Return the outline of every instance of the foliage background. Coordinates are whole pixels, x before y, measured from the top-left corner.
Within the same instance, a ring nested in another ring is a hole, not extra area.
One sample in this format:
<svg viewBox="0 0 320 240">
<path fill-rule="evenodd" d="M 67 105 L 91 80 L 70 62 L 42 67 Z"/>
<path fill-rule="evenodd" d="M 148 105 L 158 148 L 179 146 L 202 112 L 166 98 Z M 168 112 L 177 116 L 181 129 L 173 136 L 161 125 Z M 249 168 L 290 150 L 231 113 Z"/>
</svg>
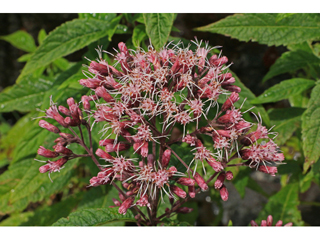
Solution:
<svg viewBox="0 0 320 240">
<path fill-rule="evenodd" d="M 70 63 L 84 61 L 83 56 L 95 58 L 94 48 L 107 41 L 104 39 L 74 52 L 49 67 L 45 84 L 40 87 L 43 93 L 30 104 L 22 105 L 19 109 L 19 103 L 14 103 L 17 110 L 8 110 L 0 112 L 0 134 L 1 139 L 0 156 L 0 225 L 50 225 L 67 216 L 72 212 L 86 211 L 95 207 L 107 208 L 111 203 L 112 192 L 107 188 L 92 189 L 89 195 L 85 186 L 89 172 L 95 170 L 85 168 L 82 159 L 77 162 L 83 168 L 75 168 L 76 164 L 59 175 L 53 176 L 55 184 L 51 184 L 46 177 L 38 176 L 37 165 L 33 164 L 34 153 L 42 142 L 46 134 L 29 121 L 30 117 L 36 115 L 34 108 L 38 101 L 44 102 L 36 107 L 45 108 L 52 84 L 59 83 L 57 87 L 61 94 L 57 98 L 61 101 L 71 95 L 78 96 L 82 88 L 77 87 L 76 80 L 81 79 L 81 74 L 71 71 L 61 74 L 71 67 Z M 267 215 L 283 216 L 282 211 L 289 222 L 292 217 L 295 225 L 320 225 L 318 216 L 320 212 L 319 168 L 316 164 L 308 173 L 302 174 L 304 160 L 302 147 L 300 115 L 308 105 L 312 84 L 299 94 L 301 103 L 293 103 L 297 95 L 287 96 L 273 101 L 261 102 L 268 113 L 273 124 L 282 125 L 280 140 L 288 164 L 281 168 L 277 177 L 272 177 L 262 174 L 240 170 L 233 182 L 228 188 L 231 196 L 227 202 L 222 202 L 216 193 L 203 193 L 188 205 L 195 208 L 195 212 L 185 216 L 179 216 L 179 221 L 192 220 L 191 224 L 202 225 L 227 225 L 231 218 L 233 225 L 245 226 L 253 219 L 266 219 Z M 234 63 L 230 68 L 247 88 L 257 97 L 267 89 L 287 79 L 298 78 L 317 80 L 319 76 L 319 49 L 317 43 L 320 35 L 295 45 L 280 44 L 251 42 L 246 35 L 242 41 L 224 35 L 213 32 L 214 30 L 198 31 L 194 29 L 216 22 L 234 14 L 180 14 L 176 16 L 174 27 L 180 31 L 171 31 L 171 36 L 191 40 L 196 36 L 212 44 L 222 46 L 222 53 Z M 28 32 L 35 40 L 36 47 L 41 41 L 41 32 L 49 33 L 63 23 L 79 17 L 79 14 L 0 14 L 0 37 L 21 30 Z M 15 47 L 7 41 L 0 41 L 0 91 L 14 84 L 25 63 L 16 60 L 25 57 L 25 53 L 35 49 L 23 49 Z M 108 46 L 109 52 L 121 41 L 128 42 L 132 33 L 114 34 Z M 276 69 L 271 67 L 279 60 L 285 61 L 280 66 L 285 66 L 286 58 L 299 66 L 295 69 Z M 141 24 L 127 21 L 123 17 L 120 23 L 132 30 L 136 26 Z M 21 88 L 28 89 L 35 81 L 31 76 Z M 312 53 L 315 59 L 308 55 L 308 46 L 312 46 Z M 279 20 L 293 16 L 278 15 Z M 287 117 L 282 112 L 282 108 L 288 108 Z M 270 75 L 272 69 L 280 74 Z M 296 60 L 304 59 L 305 66 Z M 10 166 L 16 161 L 14 171 Z M 126 224 L 131 225 L 130 220 L 126 219 Z M 286 206 L 280 203 L 285 199 Z M 270 80 L 265 78 L 269 72 Z M 21 89 L 17 88 L 17 97 Z M 310 16 L 304 16 L 307 21 Z M 286 92 L 287 85 L 282 92 Z M 300 54 L 295 59 L 296 53 Z M 316 18 L 316 24 L 320 25 Z M 315 102 L 315 108 L 319 105 Z M 243 21 L 241 27 L 245 26 Z M 248 30 L 242 29 L 244 33 Z M 308 83 L 303 82 L 302 86 Z"/>
</svg>

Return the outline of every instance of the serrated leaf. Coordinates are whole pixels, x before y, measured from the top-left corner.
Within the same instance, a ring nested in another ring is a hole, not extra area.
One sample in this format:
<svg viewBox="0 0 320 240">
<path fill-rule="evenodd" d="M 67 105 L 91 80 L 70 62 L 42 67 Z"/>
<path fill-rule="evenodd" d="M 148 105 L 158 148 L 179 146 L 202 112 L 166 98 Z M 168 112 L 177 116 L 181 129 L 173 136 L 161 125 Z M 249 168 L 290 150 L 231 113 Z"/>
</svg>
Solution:
<svg viewBox="0 0 320 240">
<path fill-rule="evenodd" d="M 72 21 L 67 22 L 58 27 L 54 30 L 45 38 L 43 42 L 35 52 L 31 59 L 27 63 L 23 69 L 17 81 L 20 81 L 21 77 L 28 74 L 41 67 L 45 66 L 50 63 L 59 58 L 67 55 L 78 50 L 99 39 L 107 35 L 108 35 L 110 40 L 113 35 L 116 28 L 120 20 L 121 16 L 114 18 L 110 23 L 102 20 L 90 19 L 76 19 Z"/>
<path fill-rule="evenodd" d="M 147 34 L 151 40 L 152 45 L 154 46 L 156 50 L 160 50 L 166 43 L 170 34 L 172 27 L 174 19 L 174 14 L 172 13 L 143 13 L 144 22 L 146 26 L 146 30 Z"/>
<path fill-rule="evenodd" d="M 278 134 L 274 141 L 279 145 L 283 144 L 288 140 L 301 124 L 301 117 L 305 109 L 296 107 L 290 107 L 292 108 L 271 109 L 269 113 L 270 121 L 271 121 L 271 125 L 275 125 L 275 126 L 272 131 L 273 132 L 277 132 Z"/>
<path fill-rule="evenodd" d="M 37 49 L 36 48 L 35 42 L 32 36 L 28 33 L 24 31 L 19 30 L 9 35 L 4 36 L 0 36 L 0 39 L 7 41 L 15 47 L 24 51 L 29 52 L 33 52 Z"/>
<path fill-rule="evenodd" d="M 21 79 L 20 83 L 15 84 L 14 86 L 8 87 L 0 93 L 0 112 L 9 112 L 15 110 L 25 112 L 31 111 L 40 106 L 43 100 L 43 97 L 46 91 L 50 89 L 54 81 L 48 77 L 35 78 L 29 75 L 22 78 Z"/>
<path fill-rule="evenodd" d="M 70 214 L 68 218 L 63 218 L 54 223 L 53 226 L 99 226 L 103 225 L 107 223 L 118 222 L 136 222 L 132 213 L 129 211 L 124 215 L 119 214 L 117 208 L 94 208 L 90 209 L 86 209 L 74 212 Z"/>
<path fill-rule="evenodd" d="M 141 42 L 147 37 L 147 35 L 146 30 L 144 25 L 139 25 L 135 27 L 133 31 L 132 40 L 133 45 L 137 48 L 140 47 Z"/>
<path fill-rule="evenodd" d="M 0 176 L 0 214 L 6 214 L 17 211 L 22 211 L 27 207 L 29 203 L 41 201 L 64 188 L 69 182 L 74 173 L 73 169 L 78 160 L 73 160 L 66 164 L 64 169 L 62 169 L 60 173 L 55 173 L 51 174 L 52 182 L 50 180 L 47 174 L 41 174 L 38 170 L 42 163 L 36 162 L 33 158 L 29 158 L 11 165 L 10 164 L 9 169 Z"/>
<path fill-rule="evenodd" d="M 302 13 L 296 14 L 280 19 L 276 13 L 248 13 L 246 14 L 234 14 L 214 23 L 194 29 L 198 31 L 205 31 L 222 34 L 235 38 L 241 41 L 249 41 L 249 40 L 263 44 L 280 46 L 278 45 L 285 45 L 303 42 L 309 40 L 320 38 L 320 18 L 319 14 Z"/>
<path fill-rule="evenodd" d="M 303 149 L 305 157 L 304 172 L 313 164 L 319 159 L 320 153 L 320 97 L 319 99 L 320 93 L 320 86 L 319 81 L 316 86 L 313 88 L 307 109 L 302 116 L 302 135 Z"/>
<path fill-rule="evenodd" d="M 307 79 L 299 78 L 292 78 L 294 79 L 285 80 L 280 82 L 280 83 L 273 86 L 268 89 L 263 93 L 259 96 L 251 101 L 252 104 L 259 104 L 278 101 L 289 98 L 290 96 L 294 96 L 299 94 L 315 85 L 315 81 Z"/>
<path fill-rule="evenodd" d="M 26 212 L 13 214 L 8 218 L 3 221 L 0 222 L 0 226 L 18 226 L 22 223 L 28 220 L 28 218 L 34 215 L 34 213 L 29 211 L 30 212 Z"/>
<path fill-rule="evenodd" d="M 283 73 L 292 72 L 312 65 L 315 67 L 319 66 L 320 62 L 320 59 L 317 57 L 312 53 L 300 50 L 295 50 L 297 51 L 291 51 L 283 53 L 280 58 L 277 59 L 263 79 L 263 82 L 273 77 Z"/>
<path fill-rule="evenodd" d="M 284 224 L 291 222 L 295 225 L 302 225 L 301 214 L 298 209 L 299 201 L 299 187 L 298 183 L 290 184 L 284 187 L 274 195 L 270 197 L 268 202 L 260 213 L 258 219 L 260 221 L 267 218 L 268 214 L 273 216 L 274 224 L 279 220 L 282 220 Z"/>
<path fill-rule="evenodd" d="M 63 217 L 67 217 L 70 213 L 77 205 L 80 201 L 84 193 L 85 192 L 80 192 L 78 193 L 70 196 L 61 201 L 50 206 L 46 206 L 46 205 L 36 209 L 33 213 L 28 219 L 24 221 L 19 224 L 21 226 L 50 226 L 58 220 Z"/>
</svg>

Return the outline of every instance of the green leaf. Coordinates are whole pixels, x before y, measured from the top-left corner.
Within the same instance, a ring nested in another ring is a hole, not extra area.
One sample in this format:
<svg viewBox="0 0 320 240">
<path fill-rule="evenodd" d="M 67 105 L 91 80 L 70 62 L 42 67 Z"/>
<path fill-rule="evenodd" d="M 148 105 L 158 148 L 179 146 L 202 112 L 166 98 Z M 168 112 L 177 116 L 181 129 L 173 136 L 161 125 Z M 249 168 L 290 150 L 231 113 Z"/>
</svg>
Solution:
<svg viewBox="0 0 320 240">
<path fill-rule="evenodd" d="M 18 226 L 22 223 L 28 220 L 28 218 L 34 215 L 34 213 L 29 211 L 29 212 L 18 213 L 10 215 L 10 217 L 0 222 L 0 226 Z"/>
<path fill-rule="evenodd" d="M 27 207 L 29 203 L 33 202 L 33 203 L 41 201 L 64 188 L 69 182 L 74 173 L 73 169 L 78 160 L 73 160 L 67 163 L 60 173 L 51 173 L 52 183 L 48 177 L 48 174 L 41 174 L 38 169 L 43 164 L 36 161 L 32 158 L 30 158 L 10 165 L 7 171 L 0 175 L 0 214 L 6 214 L 17 211 L 22 211 Z"/>
<path fill-rule="evenodd" d="M 234 14 L 214 23 L 194 29 L 198 31 L 207 31 L 213 33 L 223 34 L 242 41 L 249 41 L 249 40 L 263 44 L 280 46 L 278 45 L 285 45 L 303 42 L 309 40 L 320 38 L 320 18 L 319 14 L 301 13 L 280 18 L 276 13 L 248 13 L 246 14 Z"/>
<path fill-rule="evenodd" d="M 38 41 L 39 45 L 41 45 L 46 37 L 47 35 L 46 31 L 43 29 L 41 29 L 38 34 Z"/>
<path fill-rule="evenodd" d="M 311 93 L 311 97 L 309 101 L 307 109 L 302 116 L 302 135 L 303 149 L 305 157 L 304 172 L 313 164 L 319 159 L 320 153 L 320 97 L 319 99 L 320 93 L 320 84 L 318 81 L 317 84 L 313 89 Z"/>
<path fill-rule="evenodd" d="M 79 13 L 79 19 L 95 19 L 99 20 L 110 21 L 116 17 L 118 15 L 115 13 Z"/>
<path fill-rule="evenodd" d="M 113 35 L 116 28 L 120 20 L 121 16 L 118 17 L 109 22 L 93 19 L 76 19 L 72 21 L 67 22 L 58 27 L 54 30 L 47 36 L 31 58 L 27 63 L 21 73 L 17 81 L 20 81 L 21 77 L 26 75 L 41 67 L 45 66 L 50 63 L 59 58 L 67 55 L 74 52 L 103 37 L 108 35 L 110 40 Z"/>
<path fill-rule="evenodd" d="M 147 36 L 146 30 L 144 25 L 140 24 L 141 25 L 136 26 L 133 31 L 132 40 L 133 45 L 137 48 L 140 47 L 141 42 L 148 37 Z"/>
<path fill-rule="evenodd" d="M 320 65 L 320 59 L 317 57 L 312 53 L 300 50 L 296 50 L 298 51 L 291 51 L 283 53 L 280 58 L 278 58 L 274 64 L 271 67 L 269 71 L 262 80 L 263 82 L 277 75 L 288 72 L 292 72 L 311 65 L 315 67 Z"/>
<path fill-rule="evenodd" d="M 278 135 L 275 140 L 275 141 L 278 145 L 282 145 L 283 144 L 288 140 L 301 124 L 301 117 L 305 109 L 296 107 L 292 107 L 290 108 L 272 109 L 269 111 L 269 115 L 271 123 L 271 125 L 275 125 L 275 126 L 272 131 L 278 133 Z"/>
<path fill-rule="evenodd" d="M 25 112 L 31 111 L 40 106 L 43 100 L 43 97 L 46 91 L 50 89 L 53 83 L 53 80 L 47 77 L 40 78 L 40 79 L 33 77 L 29 75 L 22 78 L 21 79 L 20 83 L 15 84 L 14 86 L 8 87 L 0 93 L 0 112 L 9 112 L 15 110 Z"/>
<path fill-rule="evenodd" d="M 280 83 L 273 86 L 268 89 L 263 93 L 259 96 L 251 101 L 252 104 L 259 104 L 271 102 L 276 102 L 281 100 L 286 99 L 291 96 L 295 96 L 312 87 L 315 85 L 315 81 L 307 79 L 299 78 L 292 78 L 294 79 L 285 80 L 280 82 Z"/>
<path fill-rule="evenodd" d="M 25 62 L 29 60 L 33 54 L 34 53 L 28 53 L 23 55 L 16 60 L 19 62 Z"/>
<path fill-rule="evenodd" d="M 64 58 L 60 58 L 56 59 L 53 63 L 56 67 L 57 66 L 60 70 L 65 71 L 70 67 L 70 65 L 69 61 Z"/>
<path fill-rule="evenodd" d="M 146 26 L 146 30 L 147 34 L 151 40 L 152 44 L 155 48 L 156 50 L 160 50 L 166 43 L 170 34 L 172 27 L 174 19 L 174 14 L 172 13 L 145 13 L 143 14 L 144 20 L 144 22 Z"/>
<path fill-rule="evenodd" d="M 63 217 L 67 217 L 71 212 L 77 205 L 81 199 L 84 193 L 85 192 L 80 192 L 78 193 L 70 196 L 57 203 L 50 206 L 46 206 L 46 205 L 36 209 L 33 213 L 33 215 L 31 216 L 25 221 L 18 225 L 23 226 L 50 226 L 61 218 Z"/>
<path fill-rule="evenodd" d="M 32 36 L 28 33 L 24 31 L 19 30 L 9 35 L 4 36 L 0 36 L 0 39 L 7 41 L 15 47 L 24 51 L 29 52 L 33 52 L 37 49 L 36 48 L 35 42 Z"/>
<path fill-rule="evenodd" d="M 298 209 L 299 201 L 299 183 L 291 183 L 284 187 L 274 195 L 270 197 L 268 202 L 260 213 L 258 219 L 259 220 L 265 220 L 269 214 L 273 216 L 274 225 L 278 220 L 282 220 L 284 224 L 291 222 L 295 225 L 302 225 L 303 223 L 301 219 L 301 214 Z"/>
<path fill-rule="evenodd" d="M 233 183 L 235 187 L 239 193 L 242 199 L 245 195 L 245 190 L 247 185 L 249 181 L 249 177 L 251 172 L 251 169 L 247 168 L 240 170 L 238 174 L 236 176 L 233 182 Z"/>
<path fill-rule="evenodd" d="M 99 226 L 103 225 L 107 223 L 120 222 L 136 222 L 132 213 L 129 211 L 124 215 L 119 214 L 117 208 L 94 208 L 90 209 L 86 209 L 74 212 L 70 214 L 68 218 L 63 218 L 54 223 L 53 226 Z"/>
</svg>

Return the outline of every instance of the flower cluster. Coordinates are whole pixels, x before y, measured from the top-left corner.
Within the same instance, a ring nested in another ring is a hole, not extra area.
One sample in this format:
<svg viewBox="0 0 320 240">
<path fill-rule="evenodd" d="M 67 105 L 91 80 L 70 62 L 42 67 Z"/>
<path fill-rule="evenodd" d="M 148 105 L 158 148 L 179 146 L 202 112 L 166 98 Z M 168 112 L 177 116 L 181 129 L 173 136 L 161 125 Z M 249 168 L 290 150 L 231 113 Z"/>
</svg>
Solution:
<svg viewBox="0 0 320 240">
<path fill-rule="evenodd" d="M 271 133 L 259 122 L 255 124 L 244 120 L 241 108 L 236 108 L 235 104 L 239 99 L 240 88 L 234 84 L 236 80 L 228 70 L 227 57 L 209 53 L 213 50 L 206 45 L 202 48 L 202 42 L 195 41 L 195 50 L 190 46 L 183 48 L 172 43 L 158 52 L 150 46 L 147 52 L 142 49 L 129 50 L 123 42 L 118 44 L 119 49 L 115 55 L 116 65 L 109 65 L 102 57 L 102 52 L 99 48 L 99 59 L 90 61 L 86 79 L 80 79 L 80 84 L 92 90 L 92 94 L 81 98 L 83 109 L 71 98 L 67 99 L 68 108 L 61 106 L 57 107 L 53 102 L 46 112 L 46 117 L 56 120 L 62 127 L 70 129 L 73 134 L 62 133 L 57 127 L 43 120 L 39 121 L 40 126 L 60 135 L 55 141 L 54 152 L 40 146 L 38 154 L 50 158 L 63 157 L 56 161 L 49 161 L 39 169 L 42 173 L 59 171 L 68 160 L 79 156 L 67 148 L 70 143 L 77 143 L 84 147 L 100 169 L 99 173 L 90 179 L 90 187 L 108 184 L 112 184 L 119 189 L 119 199 L 114 199 L 115 207 L 119 207 L 119 213 L 124 214 L 132 206 L 138 213 L 137 218 L 147 220 L 137 206 L 148 207 L 149 218 L 159 222 L 161 217 L 155 218 L 158 202 L 167 196 L 172 204 L 172 209 L 167 209 L 163 217 L 176 213 L 186 213 L 192 211 L 180 205 L 190 198 L 194 198 L 197 192 L 208 190 L 208 183 L 215 178 L 214 186 L 220 193 L 222 200 L 226 201 L 229 195 L 225 184 L 225 180 L 232 180 L 234 174 L 226 168 L 237 166 L 247 166 L 272 175 L 278 171 L 275 163 L 284 161 L 284 156 L 269 136 Z M 93 152 L 91 138 L 91 127 L 101 126 L 101 135 L 100 148 Z M 188 144 L 193 158 L 187 159 L 174 150 L 173 145 Z M 90 134 L 90 146 L 86 146 L 81 130 L 83 125 Z M 183 172 L 179 172 L 172 160 L 173 156 L 185 167 Z M 210 136 L 212 140 L 211 148 L 204 144 L 204 136 Z M 181 136 L 173 137 L 172 131 L 181 128 Z M 205 176 L 209 167 L 215 172 L 209 179 Z M 242 158 L 242 163 L 233 164 L 229 162 L 237 158 Z M 226 99 L 220 109 L 218 102 L 219 98 Z M 114 181 L 121 181 L 122 189 L 115 185 Z M 99 163 L 95 156 L 96 154 L 105 164 Z M 78 128 L 81 136 L 77 135 L 73 128 Z M 90 117 L 87 121 L 83 117 L 84 113 Z M 136 158 L 128 156 L 132 151 Z M 215 111 L 214 117 L 208 117 Z"/>
<path fill-rule="evenodd" d="M 270 214 L 267 218 L 267 220 L 262 220 L 261 222 L 261 226 L 274 226 L 272 225 L 273 223 L 273 218 Z M 280 220 L 274 225 L 277 227 L 281 226 L 283 225 L 283 221 L 281 220 Z M 250 223 L 252 227 L 253 225 L 254 227 L 259 226 L 253 219 Z M 290 226 L 294 225 L 290 222 L 284 225 L 285 226 Z"/>
</svg>

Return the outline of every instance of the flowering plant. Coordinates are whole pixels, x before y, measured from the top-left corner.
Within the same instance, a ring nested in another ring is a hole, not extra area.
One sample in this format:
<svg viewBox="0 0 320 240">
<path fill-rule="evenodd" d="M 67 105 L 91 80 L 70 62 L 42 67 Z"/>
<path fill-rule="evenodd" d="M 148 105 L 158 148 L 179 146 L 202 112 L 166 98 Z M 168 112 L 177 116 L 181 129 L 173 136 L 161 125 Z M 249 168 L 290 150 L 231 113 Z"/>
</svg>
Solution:
<svg viewBox="0 0 320 240">
<path fill-rule="evenodd" d="M 318 44 L 312 40 L 317 38 L 317 32 L 295 26 L 303 21 L 316 28 L 318 15 L 308 14 L 236 14 L 203 27 L 193 26 L 204 41 L 178 31 L 185 15 L 152 13 L 138 14 L 79 14 L 77 18 L 62 24 L 48 34 L 42 29 L 38 34 L 38 47 L 28 33 L 21 31 L 0 38 L 28 53 L 18 59 L 26 63 L 14 85 L 0 92 L 0 120 L 3 113 L 12 113 L 20 116 L 14 126 L 0 124 L 0 172 L 0 225 L 108 226 L 113 225 L 165 226 L 206 225 L 250 225 L 272 226 L 272 219 L 280 220 L 275 225 L 298 225 L 315 224 L 307 216 L 306 211 L 317 204 L 308 193 L 316 193 L 319 182 L 319 136 L 318 105 L 319 85 L 315 82 L 319 75 Z M 219 38 L 212 38 L 212 33 L 220 33 L 244 41 L 253 40 L 263 44 L 287 46 L 289 50 L 276 60 L 266 75 L 255 64 L 253 59 L 268 60 L 259 53 L 240 52 L 230 44 L 222 48 L 209 45 L 219 43 Z M 280 82 L 264 91 L 258 82 L 260 75 L 264 82 L 269 79 Z M 292 78 L 285 80 L 276 76 L 290 71 Z M 75 52 L 82 55 L 75 61 L 68 57 Z M 250 62 L 243 74 L 243 58 Z M 280 25 L 286 35 L 275 31 Z M 261 19 L 269 24 L 261 25 Z"/>
<path fill-rule="evenodd" d="M 190 213 L 192 208 L 182 207 L 183 203 L 200 191 L 206 191 L 210 182 L 215 179 L 214 188 L 219 190 L 222 200 L 228 201 L 228 191 L 224 182 L 233 178 L 233 173 L 228 168 L 236 166 L 246 166 L 274 176 L 277 171 L 275 164 L 284 160 L 284 156 L 270 137 L 271 133 L 260 123 L 254 124 L 242 119 L 241 106 L 238 110 L 233 104 L 239 100 L 240 88 L 234 85 L 235 80 L 228 71 L 227 57 L 214 55 L 208 58 L 208 54 L 212 49 L 207 46 L 201 47 L 201 42 L 194 42 L 197 47 L 195 51 L 175 45 L 171 48 L 166 47 L 157 53 L 151 45 L 145 53 L 143 49 L 129 50 L 123 42 L 118 44 L 119 48 L 115 58 L 121 67 L 120 71 L 102 59 L 102 50 L 98 49 L 99 57 L 97 61 L 92 60 L 88 66 L 89 78 L 79 80 L 80 84 L 91 89 L 90 95 L 83 95 L 81 99 L 82 108 L 72 97 L 67 100 L 68 108 L 61 105 L 57 107 L 51 100 L 51 107 L 45 111 L 47 118 L 52 118 L 64 128 L 68 128 L 73 134 L 62 133 L 57 127 L 43 120 L 39 121 L 39 126 L 60 135 L 55 141 L 54 152 L 41 146 L 37 151 L 40 156 L 59 159 L 55 161 L 49 161 L 38 169 L 42 173 L 59 171 L 69 161 L 80 156 L 66 147 L 75 142 L 83 147 L 99 168 L 99 173 L 90 179 L 90 187 L 111 184 L 119 191 L 119 199 L 112 199 L 120 214 L 125 214 L 129 208 L 133 208 L 138 224 L 151 225 L 161 223 L 162 218 L 178 213 Z M 97 123 L 102 123 L 100 131 L 101 135 L 100 146 L 104 147 L 105 151 L 100 148 L 93 151 L 91 130 Z M 192 160 L 180 155 L 171 146 L 185 142 L 193 153 Z M 158 206 L 164 200 L 166 194 L 171 204 L 161 216 L 156 215 Z M 205 147 L 202 140 L 202 134 L 212 137 L 212 150 Z M 170 159 L 173 154 L 185 168 L 183 172 L 179 172 L 176 165 Z M 172 130 L 179 124 L 183 129 L 181 136 L 172 137 Z M 126 157 L 121 154 L 130 147 L 139 158 Z M 82 133 L 82 125 L 88 132 L 90 142 L 88 147 Z M 227 95 L 228 97 L 220 109 L 218 102 L 219 95 Z M 215 172 L 207 180 L 203 180 L 209 166 Z M 242 158 L 243 162 L 234 164 L 230 163 L 235 158 Z M 216 111 L 213 120 L 207 117 L 211 111 Z M 147 217 L 139 207 L 147 207 Z M 105 164 L 99 162 L 93 152 L 103 160 Z M 78 127 L 81 137 L 72 129 Z M 120 181 L 123 190 L 117 185 L 116 181 Z M 94 103 L 95 108 L 91 109 L 90 101 Z"/>
</svg>

